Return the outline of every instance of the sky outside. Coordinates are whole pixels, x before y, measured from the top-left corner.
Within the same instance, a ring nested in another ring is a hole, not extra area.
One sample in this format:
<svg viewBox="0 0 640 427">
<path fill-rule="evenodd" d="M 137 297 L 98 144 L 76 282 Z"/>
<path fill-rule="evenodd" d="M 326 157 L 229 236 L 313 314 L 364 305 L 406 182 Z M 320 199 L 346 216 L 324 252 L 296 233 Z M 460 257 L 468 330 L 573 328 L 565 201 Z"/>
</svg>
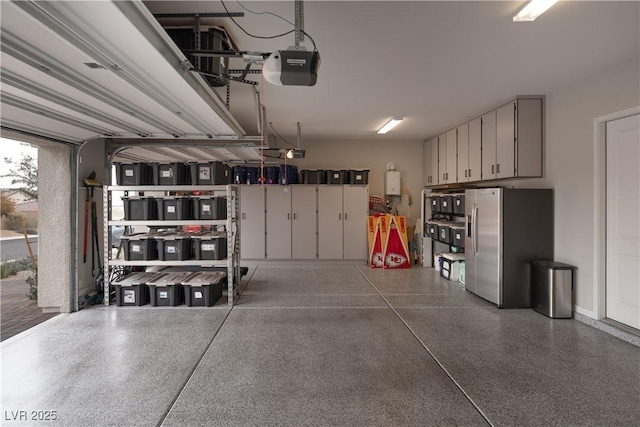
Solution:
<svg viewBox="0 0 640 427">
<path fill-rule="evenodd" d="M 37 160 L 37 148 L 25 144 L 20 142 L 4 138 L 0 138 L 0 175 L 8 174 L 11 167 L 9 164 L 5 163 L 4 158 L 7 157 L 13 158 L 14 162 L 19 162 L 22 154 L 26 154 L 30 155 Z M 0 188 L 10 188 L 18 186 L 11 184 L 11 178 L 0 178 Z"/>
</svg>

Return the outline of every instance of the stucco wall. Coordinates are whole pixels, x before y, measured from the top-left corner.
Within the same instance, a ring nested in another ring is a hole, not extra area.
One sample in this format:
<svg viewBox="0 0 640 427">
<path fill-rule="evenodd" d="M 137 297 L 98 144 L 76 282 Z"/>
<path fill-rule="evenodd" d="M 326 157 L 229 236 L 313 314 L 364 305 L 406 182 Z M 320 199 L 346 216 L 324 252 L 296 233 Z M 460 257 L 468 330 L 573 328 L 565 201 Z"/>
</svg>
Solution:
<svg viewBox="0 0 640 427">
<path fill-rule="evenodd" d="M 71 201 L 71 148 L 65 145 L 60 144 L 48 146 L 40 146 L 38 150 L 39 237 L 38 252 L 38 306 L 49 311 L 71 312 L 71 266 L 72 246 L 70 241 L 72 212 Z"/>
</svg>

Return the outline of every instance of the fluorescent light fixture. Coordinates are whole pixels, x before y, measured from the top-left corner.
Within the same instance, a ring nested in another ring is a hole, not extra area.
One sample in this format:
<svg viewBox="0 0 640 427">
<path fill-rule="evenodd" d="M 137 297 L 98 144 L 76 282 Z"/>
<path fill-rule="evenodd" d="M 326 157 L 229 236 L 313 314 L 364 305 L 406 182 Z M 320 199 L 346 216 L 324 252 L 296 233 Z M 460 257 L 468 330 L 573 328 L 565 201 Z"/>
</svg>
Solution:
<svg viewBox="0 0 640 427">
<path fill-rule="evenodd" d="M 513 18 L 513 22 L 529 22 L 533 21 L 547 10 L 559 0 L 530 0 Z"/>
<path fill-rule="evenodd" d="M 382 127 L 376 132 L 379 134 L 385 134 L 388 132 L 396 126 L 401 122 L 403 121 L 403 118 L 397 117 L 390 120 Z"/>
</svg>

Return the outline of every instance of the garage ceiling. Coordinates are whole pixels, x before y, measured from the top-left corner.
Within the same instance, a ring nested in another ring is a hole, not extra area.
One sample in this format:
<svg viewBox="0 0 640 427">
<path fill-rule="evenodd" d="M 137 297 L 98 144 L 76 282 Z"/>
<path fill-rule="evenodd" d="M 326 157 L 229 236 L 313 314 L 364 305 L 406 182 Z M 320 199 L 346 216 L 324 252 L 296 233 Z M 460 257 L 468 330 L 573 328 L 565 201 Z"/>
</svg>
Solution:
<svg viewBox="0 0 640 427">
<path fill-rule="evenodd" d="M 561 1 L 533 23 L 513 23 L 511 17 L 525 1 L 466 2 L 394 1 L 305 1 L 304 6 L 304 30 L 314 38 L 322 59 L 316 87 L 279 87 L 268 84 L 260 85 L 268 119 L 280 136 L 275 140 L 296 144 L 296 123 L 301 122 L 304 141 L 345 140 L 424 140 L 516 95 L 545 94 L 627 61 L 640 60 L 640 10 L 638 1 Z M 80 142 L 102 135 L 138 139 L 161 138 L 172 143 L 209 140 L 219 145 L 210 155 L 255 158 L 255 151 L 228 149 L 230 143 L 258 133 L 255 98 L 251 86 L 232 82 L 230 112 L 223 103 L 224 90 L 209 88 L 200 76 L 179 67 L 183 57 L 153 17 L 153 13 L 225 12 L 221 1 L 83 2 L 2 2 L 2 126 L 65 141 Z M 294 2 L 225 2 L 230 12 L 244 12 L 244 16 L 235 19 L 250 33 L 266 36 L 287 32 L 294 27 L 273 15 L 248 12 L 270 12 L 294 21 Z M 202 18 L 202 24 L 223 26 L 240 50 L 269 52 L 293 45 L 293 34 L 270 40 L 249 37 L 227 18 Z M 393 115 L 406 118 L 403 124 L 383 137 L 374 132 Z M 245 63 L 240 59 L 231 59 L 231 68 L 244 68 Z M 191 18 L 169 22 L 175 25 L 194 25 Z M 260 81 L 256 73 L 247 78 Z"/>
</svg>

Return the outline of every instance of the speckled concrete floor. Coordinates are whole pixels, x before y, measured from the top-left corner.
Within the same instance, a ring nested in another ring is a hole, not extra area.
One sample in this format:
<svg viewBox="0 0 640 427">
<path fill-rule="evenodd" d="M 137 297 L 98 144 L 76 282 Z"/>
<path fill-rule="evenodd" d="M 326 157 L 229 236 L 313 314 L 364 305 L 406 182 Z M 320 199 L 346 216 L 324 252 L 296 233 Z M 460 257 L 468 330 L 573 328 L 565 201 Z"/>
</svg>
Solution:
<svg viewBox="0 0 640 427">
<path fill-rule="evenodd" d="M 34 425 L 40 411 L 56 411 L 56 421 L 37 421 L 37 425 L 92 426 L 144 426 L 347 425 L 352 426 L 449 425 L 636 425 L 640 415 L 640 348 L 573 320 L 550 319 L 530 310 L 502 310 L 466 292 L 459 283 L 446 282 L 431 269 L 383 271 L 345 263 L 271 263 L 252 267 L 243 295 L 235 308 L 95 308 L 56 318 L 2 343 L 2 425 Z M 21 417 L 24 410 L 28 420 L 14 420 Z"/>
</svg>

